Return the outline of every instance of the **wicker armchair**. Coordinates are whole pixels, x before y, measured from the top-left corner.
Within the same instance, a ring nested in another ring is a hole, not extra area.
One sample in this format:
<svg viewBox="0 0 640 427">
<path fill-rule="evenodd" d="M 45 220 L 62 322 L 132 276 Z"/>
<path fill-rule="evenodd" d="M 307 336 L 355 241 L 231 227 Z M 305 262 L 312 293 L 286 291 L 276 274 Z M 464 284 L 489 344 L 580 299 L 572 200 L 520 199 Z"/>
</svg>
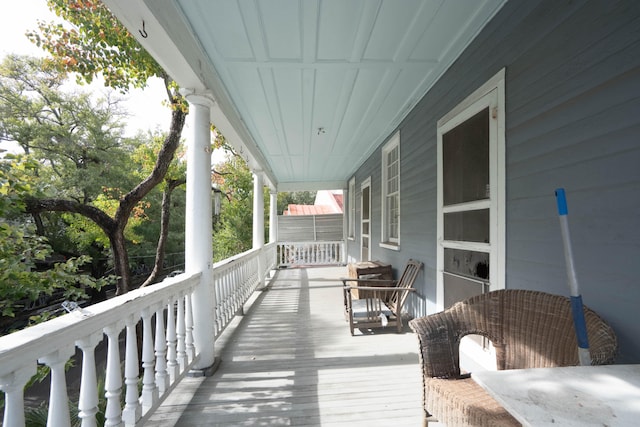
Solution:
<svg viewBox="0 0 640 427">
<path fill-rule="evenodd" d="M 498 369 L 514 369 L 579 365 L 577 345 L 569 298 L 531 290 L 499 290 L 465 300 L 457 303 L 443 312 L 412 320 L 409 325 L 419 338 L 421 363 L 423 372 L 423 399 L 425 414 L 425 424 L 431 417 L 451 426 L 501 426 L 520 425 L 503 407 L 467 375 L 461 375 L 459 364 L 459 345 L 462 337 L 469 334 L 480 334 L 491 340 L 496 350 Z M 592 364 L 608 364 L 613 362 L 617 348 L 617 339 L 611 327 L 591 309 L 584 307 Z"/>
</svg>

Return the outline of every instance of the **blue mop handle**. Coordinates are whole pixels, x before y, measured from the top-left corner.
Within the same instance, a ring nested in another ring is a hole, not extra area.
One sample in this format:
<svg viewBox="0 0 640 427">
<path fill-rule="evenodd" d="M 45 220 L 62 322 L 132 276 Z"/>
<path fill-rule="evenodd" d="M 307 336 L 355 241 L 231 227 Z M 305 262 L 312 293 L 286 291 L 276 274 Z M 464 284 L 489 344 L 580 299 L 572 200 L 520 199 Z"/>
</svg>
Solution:
<svg viewBox="0 0 640 427">
<path fill-rule="evenodd" d="M 560 188 L 555 191 L 563 241 L 564 245 L 564 250 L 572 310 L 574 323 L 578 345 L 579 359 L 581 365 L 590 365 L 591 361 L 589 351 L 589 346 L 585 320 L 584 315 L 582 298 L 580 294 L 578 284 L 573 258 L 568 222 L 568 210 L 564 188 Z"/>
</svg>

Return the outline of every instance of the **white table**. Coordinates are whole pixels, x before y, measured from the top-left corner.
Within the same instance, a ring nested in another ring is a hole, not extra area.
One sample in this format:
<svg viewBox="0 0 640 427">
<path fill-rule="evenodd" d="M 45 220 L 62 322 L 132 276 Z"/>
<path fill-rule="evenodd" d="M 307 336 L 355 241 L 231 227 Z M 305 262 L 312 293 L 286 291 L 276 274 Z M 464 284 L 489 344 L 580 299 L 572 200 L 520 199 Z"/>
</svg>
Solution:
<svg viewBox="0 0 640 427">
<path fill-rule="evenodd" d="M 617 426 L 640 426 L 640 365 L 607 365 L 598 366 L 548 368 L 474 372 L 471 377 L 484 388 L 518 420 L 525 426 Z"/>
</svg>

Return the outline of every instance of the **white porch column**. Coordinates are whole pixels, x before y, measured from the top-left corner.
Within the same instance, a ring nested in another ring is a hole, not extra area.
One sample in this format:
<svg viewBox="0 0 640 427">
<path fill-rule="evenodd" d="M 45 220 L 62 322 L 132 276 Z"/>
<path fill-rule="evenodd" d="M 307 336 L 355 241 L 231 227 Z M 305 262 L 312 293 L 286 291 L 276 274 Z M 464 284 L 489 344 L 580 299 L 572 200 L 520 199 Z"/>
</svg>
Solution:
<svg viewBox="0 0 640 427">
<path fill-rule="evenodd" d="M 253 175 L 254 181 L 253 214 L 253 249 L 262 249 L 264 246 L 264 196 L 263 192 L 264 182 L 263 177 L 260 171 L 256 171 Z M 258 258 L 258 281 L 257 289 L 260 289 L 264 287 L 264 263 L 262 253 Z"/>
<path fill-rule="evenodd" d="M 278 236 L 278 232 L 277 228 L 278 224 L 277 217 L 277 191 L 271 190 L 270 193 L 270 211 L 269 222 L 270 220 L 269 229 L 269 242 L 272 243 L 277 242 Z"/>
<path fill-rule="evenodd" d="M 192 296 L 194 328 L 193 332 L 196 351 L 201 356 L 192 369 L 203 372 L 214 365 L 215 315 L 215 295 L 213 291 L 212 268 L 213 259 L 212 244 L 211 162 L 210 109 L 214 101 L 209 97 L 185 90 L 183 94 L 189 102 L 189 132 L 187 140 L 187 163 L 185 247 L 185 272 L 190 273 L 202 273 L 201 279 Z"/>
<path fill-rule="evenodd" d="M 263 192 L 264 182 L 262 174 L 258 171 L 253 174 L 254 187 L 253 208 L 253 249 L 262 248 L 264 245 L 264 197 Z"/>
</svg>

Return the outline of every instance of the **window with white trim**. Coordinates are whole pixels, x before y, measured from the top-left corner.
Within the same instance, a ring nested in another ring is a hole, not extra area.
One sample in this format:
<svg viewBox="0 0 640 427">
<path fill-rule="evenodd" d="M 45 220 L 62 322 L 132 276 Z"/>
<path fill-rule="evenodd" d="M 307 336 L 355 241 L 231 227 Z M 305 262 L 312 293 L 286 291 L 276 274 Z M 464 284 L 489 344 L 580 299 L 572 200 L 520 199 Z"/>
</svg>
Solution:
<svg viewBox="0 0 640 427">
<path fill-rule="evenodd" d="M 355 190 L 355 177 L 353 177 L 349 180 L 348 187 L 348 207 L 349 211 L 348 222 L 348 238 L 354 241 L 355 237 L 356 213 L 355 199 L 356 197 Z"/>
<path fill-rule="evenodd" d="M 400 134 L 398 131 L 382 149 L 382 225 L 381 246 L 393 249 L 398 249 L 400 244 Z"/>
</svg>

